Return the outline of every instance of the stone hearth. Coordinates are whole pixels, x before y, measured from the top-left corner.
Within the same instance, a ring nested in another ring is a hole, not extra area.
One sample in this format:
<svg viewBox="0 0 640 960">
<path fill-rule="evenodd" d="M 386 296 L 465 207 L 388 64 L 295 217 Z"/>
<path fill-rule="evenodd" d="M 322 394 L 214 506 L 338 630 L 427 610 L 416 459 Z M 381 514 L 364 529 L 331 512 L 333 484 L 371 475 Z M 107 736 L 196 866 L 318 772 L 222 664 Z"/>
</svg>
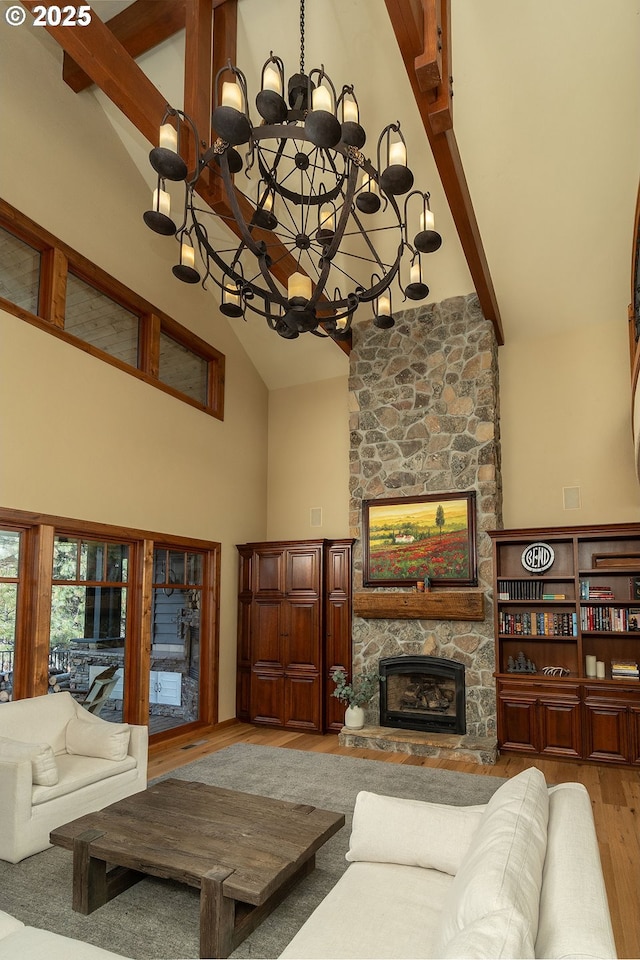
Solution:
<svg viewBox="0 0 640 960">
<path fill-rule="evenodd" d="M 493 764 L 497 757 L 497 742 L 495 737 L 480 738 L 464 735 L 428 733 L 375 726 L 366 726 L 360 730 L 342 729 L 338 738 L 340 746 L 374 750 L 398 752 L 416 756 L 482 764 Z"/>
<path fill-rule="evenodd" d="M 367 733 L 342 731 L 349 744 L 363 746 L 365 738 L 376 749 L 399 749 L 436 757 L 443 748 L 464 754 L 471 742 L 478 743 L 481 756 L 495 754 L 496 713 L 493 624 L 491 609 L 492 571 L 491 543 L 486 530 L 502 527 L 497 346 L 492 325 L 482 314 L 476 294 L 418 307 L 397 315 L 394 329 L 382 331 L 369 324 L 355 324 L 350 362 L 350 534 L 355 539 L 353 584 L 355 592 L 363 590 L 362 500 L 475 490 L 476 494 L 476 531 L 479 590 L 487 597 L 482 621 L 415 619 L 371 619 L 353 616 L 354 672 L 376 668 L 380 658 L 423 654 L 463 662 L 465 669 L 467 738 L 428 734 L 391 730 L 380 731 L 378 702 L 372 702 L 367 709 Z"/>
</svg>

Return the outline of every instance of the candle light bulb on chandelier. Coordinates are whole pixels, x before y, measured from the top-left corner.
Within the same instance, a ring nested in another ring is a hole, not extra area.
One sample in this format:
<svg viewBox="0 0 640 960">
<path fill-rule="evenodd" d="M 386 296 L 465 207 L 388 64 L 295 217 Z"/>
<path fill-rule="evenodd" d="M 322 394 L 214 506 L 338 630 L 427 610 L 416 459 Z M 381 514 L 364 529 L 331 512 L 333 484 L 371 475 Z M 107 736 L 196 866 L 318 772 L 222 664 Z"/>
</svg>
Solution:
<svg viewBox="0 0 640 960">
<path fill-rule="evenodd" d="M 312 289 L 311 279 L 306 275 L 299 272 L 294 272 L 288 279 L 288 298 L 290 302 L 296 299 L 307 301 L 311 299 Z"/>
<path fill-rule="evenodd" d="M 282 83 L 279 71 L 272 65 L 267 65 L 264 70 L 262 89 L 264 91 L 272 91 L 282 96 Z"/>
<path fill-rule="evenodd" d="M 240 112 L 243 110 L 243 101 L 242 92 L 237 82 L 224 81 L 222 88 L 222 95 L 221 102 L 222 106 L 232 108 Z"/>
<path fill-rule="evenodd" d="M 152 205 L 152 209 L 144 213 L 143 218 L 145 222 L 154 232 L 167 236 L 176 234 L 176 224 L 171 220 L 170 213 L 170 196 L 168 192 L 163 189 L 164 181 L 159 179 L 158 186 L 153 192 Z"/>
<path fill-rule="evenodd" d="M 161 125 L 159 133 L 159 146 L 164 149 L 170 150 L 173 152 L 177 152 L 177 131 L 170 123 L 165 123 Z"/>
<path fill-rule="evenodd" d="M 195 267 L 195 251 L 190 240 L 189 234 L 185 232 L 180 239 L 180 262 L 171 269 L 176 277 L 186 283 L 197 283 L 200 279 L 199 273 Z"/>
</svg>

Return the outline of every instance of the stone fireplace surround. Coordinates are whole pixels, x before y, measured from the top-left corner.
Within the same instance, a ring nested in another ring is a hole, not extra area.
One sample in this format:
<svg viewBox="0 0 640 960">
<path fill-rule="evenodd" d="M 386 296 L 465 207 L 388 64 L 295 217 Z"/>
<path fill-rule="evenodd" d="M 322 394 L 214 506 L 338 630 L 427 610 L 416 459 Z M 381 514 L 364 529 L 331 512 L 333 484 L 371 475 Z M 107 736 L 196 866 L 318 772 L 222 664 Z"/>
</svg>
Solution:
<svg viewBox="0 0 640 960">
<path fill-rule="evenodd" d="M 478 589 L 490 599 L 492 586 L 491 541 L 485 531 L 502 527 L 497 345 L 492 324 L 484 318 L 475 294 L 417 307 L 396 315 L 396 327 L 382 332 L 369 323 L 354 325 L 349 380 L 350 424 L 350 534 L 354 539 L 353 591 L 362 591 L 362 500 L 476 490 Z M 483 621 L 408 619 L 366 619 L 353 616 L 353 672 L 375 669 L 381 658 L 424 654 L 462 662 L 465 668 L 466 698 L 466 742 L 457 745 L 463 757 L 470 742 L 476 742 L 484 763 L 495 757 L 496 723 L 493 622 L 490 602 L 485 598 L 485 616 Z M 386 737 L 379 725 L 379 704 L 374 700 L 367 709 L 367 726 L 359 737 L 340 735 L 346 744 L 433 754 L 439 740 L 461 740 L 446 734 L 430 735 L 426 750 L 411 745 L 408 735 Z M 373 732 L 369 745 L 362 741 L 368 726 Z"/>
</svg>

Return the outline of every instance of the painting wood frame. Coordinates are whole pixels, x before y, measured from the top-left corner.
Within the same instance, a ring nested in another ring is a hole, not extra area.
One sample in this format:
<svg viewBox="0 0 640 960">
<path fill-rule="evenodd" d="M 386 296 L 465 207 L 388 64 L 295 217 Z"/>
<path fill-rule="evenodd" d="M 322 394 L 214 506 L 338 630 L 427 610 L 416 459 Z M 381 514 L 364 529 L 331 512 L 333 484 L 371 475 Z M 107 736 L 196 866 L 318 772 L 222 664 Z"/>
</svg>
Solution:
<svg viewBox="0 0 640 960">
<path fill-rule="evenodd" d="M 460 587 L 477 586 L 477 559 L 475 530 L 476 516 L 476 491 L 467 491 L 409 497 L 363 500 L 363 585 L 369 587 L 408 587 L 427 577 L 433 587 Z"/>
</svg>

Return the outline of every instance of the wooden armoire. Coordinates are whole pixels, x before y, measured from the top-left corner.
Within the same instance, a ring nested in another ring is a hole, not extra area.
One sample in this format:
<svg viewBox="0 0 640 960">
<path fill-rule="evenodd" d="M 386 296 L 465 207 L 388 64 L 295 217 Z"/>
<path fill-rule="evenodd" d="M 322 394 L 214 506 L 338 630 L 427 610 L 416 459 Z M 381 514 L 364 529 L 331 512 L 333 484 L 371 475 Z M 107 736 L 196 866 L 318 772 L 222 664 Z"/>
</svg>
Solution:
<svg viewBox="0 0 640 960">
<path fill-rule="evenodd" d="M 237 718 L 248 722 L 309 732 L 338 731 L 344 724 L 344 705 L 331 695 L 334 688 L 331 673 L 338 666 L 351 675 L 351 557 L 353 540 L 314 540 L 250 543 L 239 545 L 238 659 L 237 664 Z"/>
</svg>

